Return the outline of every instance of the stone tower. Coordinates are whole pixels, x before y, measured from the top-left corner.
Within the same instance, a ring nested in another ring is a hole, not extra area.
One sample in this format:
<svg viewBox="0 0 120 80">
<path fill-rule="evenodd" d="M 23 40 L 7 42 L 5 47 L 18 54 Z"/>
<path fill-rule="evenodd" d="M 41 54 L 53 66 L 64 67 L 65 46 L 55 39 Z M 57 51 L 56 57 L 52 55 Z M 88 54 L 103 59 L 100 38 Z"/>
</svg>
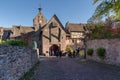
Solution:
<svg viewBox="0 0 120 80">
<path fill-rule="evenodd" d="M 35 18 L 33 20 L 33 26 L 35 27 L 35 31 L 39 30 L 40 28 L 44 26 L 47 22 L 46 18 L 44 16 L 41 11 L 43 9 L 40 7 L 38 8 L 39 12 Z"/>
</svg>

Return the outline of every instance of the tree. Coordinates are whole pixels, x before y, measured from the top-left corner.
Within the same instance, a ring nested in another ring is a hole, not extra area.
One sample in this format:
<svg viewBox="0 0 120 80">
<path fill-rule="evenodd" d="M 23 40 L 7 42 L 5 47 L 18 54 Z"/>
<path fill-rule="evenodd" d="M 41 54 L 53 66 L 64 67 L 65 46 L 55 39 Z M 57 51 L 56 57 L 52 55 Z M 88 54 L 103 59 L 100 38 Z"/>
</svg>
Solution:
<svg viewBox="0 0 120 80">
<path fill-rule="evenodd" d="M 93 24 L 102 22 L 102 17 L 100 16 L 97 17 L 93 15 L 90 19 L 89 18 L 87 22 L 89 23 L 93 23 Z"/>
<path fill-rule="evenodd" d="M 101 17 L 105 16 L 109 16 L 111 14 L 115 16 L 116 20 L 120 20 L 120 0 L 93 0 L 93 4 L 98 4 L 97 8 L 96 9 L 94 15 L 93 13 L 94 18 L 100 17 L 101 15 Z"/>
</svg>

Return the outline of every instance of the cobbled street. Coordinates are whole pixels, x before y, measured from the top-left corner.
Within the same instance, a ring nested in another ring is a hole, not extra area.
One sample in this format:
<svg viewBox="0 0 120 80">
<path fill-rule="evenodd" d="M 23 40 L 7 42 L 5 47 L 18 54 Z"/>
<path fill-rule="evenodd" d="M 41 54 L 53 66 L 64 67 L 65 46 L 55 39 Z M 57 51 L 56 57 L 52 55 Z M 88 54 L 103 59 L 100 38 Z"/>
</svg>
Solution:
<svg viewBox="0 0 120 80">
<path fill-rule="evenodd" d="M 35 73 L 31 78 L 31 80 L 120 80 L 120 67 L 112 66 L 113 65 L 108 65 L 104 64 L 91 61 L 85 60 L 78 58 L 58 58 L 54 57 L 48 58 L 42 57 L 44 58 L 40 58 L 40 64 L 38 68 L 35 72 Z"/>
</svg>

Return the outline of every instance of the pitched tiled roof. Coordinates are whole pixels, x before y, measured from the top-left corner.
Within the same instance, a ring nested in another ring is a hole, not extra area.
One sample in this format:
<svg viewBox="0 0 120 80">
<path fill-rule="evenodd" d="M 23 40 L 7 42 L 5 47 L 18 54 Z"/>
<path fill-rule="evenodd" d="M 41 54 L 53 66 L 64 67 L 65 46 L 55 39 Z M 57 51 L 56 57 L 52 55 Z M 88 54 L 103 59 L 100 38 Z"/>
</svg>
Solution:
<svg viewBox="0 0 120 80">
<path fill-rule="evenodd" d="M 49 19 L 48 23 L 41 28 L 43 30 L 46 26 L 47 28 L 47 25 L 51 22 L 52 18 L 56 18 L 55 19 L 59 24 L 61 27 L 65 32 L 66 34 L 67 32 L 67 31 L 62 24 L 56 15 L 54 14 L 50 20 Z"/>
<path fill-rule="evenodd" d="M 11 31 L 12 33 L 12 28 L 6 28 L 0 27 L 0 35 L 3 34 L 2 30 L 3 28 L 3 31 Z"/>
<path fill-rule="evenodd" d="M 68 23 L 67 22 L 66 27 L 68 30 L 69 31 L 85 31 L 86 29 L 86 27 L 82 24 L 78 24 Z"/>
<path fill-rule="evenodd" d="M 13 26 L 18 29 L 22 32 L 26 31 L 24 32 L 27 32 L 25 33 L 30 32 L 34 31 L 34 27 L 28 26 Z"/>
</svg>

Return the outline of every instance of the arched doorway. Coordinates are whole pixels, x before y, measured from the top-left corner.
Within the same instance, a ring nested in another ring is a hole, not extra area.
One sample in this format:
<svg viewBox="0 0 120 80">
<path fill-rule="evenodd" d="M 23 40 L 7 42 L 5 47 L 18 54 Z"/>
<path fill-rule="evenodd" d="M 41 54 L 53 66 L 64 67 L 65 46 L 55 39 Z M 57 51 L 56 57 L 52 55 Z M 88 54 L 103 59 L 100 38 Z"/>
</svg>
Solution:
<svg viewBox="0 0 120 80">
<path fill-rule="evenodd" d="M 54 45 L 50 46 L 49 51 L 49 55 L 52 56 L 56 56 L 57 55 L 59 50 L 59 46 L 56 44 L 52 44 Z"/>
</svg>

